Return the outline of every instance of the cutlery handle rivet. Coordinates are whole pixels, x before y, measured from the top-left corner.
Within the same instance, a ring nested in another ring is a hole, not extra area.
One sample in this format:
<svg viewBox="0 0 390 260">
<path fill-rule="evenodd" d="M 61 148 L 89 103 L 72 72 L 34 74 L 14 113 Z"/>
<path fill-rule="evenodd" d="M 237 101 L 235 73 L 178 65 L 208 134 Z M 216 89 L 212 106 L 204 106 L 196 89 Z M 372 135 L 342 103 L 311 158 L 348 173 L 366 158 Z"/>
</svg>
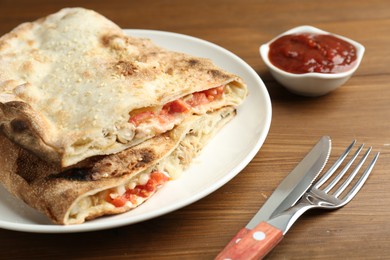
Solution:
<svg viewBox="0 0 390 260">
<path fill-rule="evenodd" d="M 266 238 L 266 234 L 265 233 L 261 231 L 258 231 L 253 233 L 253 238 L 258 241 L 264 240 Z"/>
</svg>

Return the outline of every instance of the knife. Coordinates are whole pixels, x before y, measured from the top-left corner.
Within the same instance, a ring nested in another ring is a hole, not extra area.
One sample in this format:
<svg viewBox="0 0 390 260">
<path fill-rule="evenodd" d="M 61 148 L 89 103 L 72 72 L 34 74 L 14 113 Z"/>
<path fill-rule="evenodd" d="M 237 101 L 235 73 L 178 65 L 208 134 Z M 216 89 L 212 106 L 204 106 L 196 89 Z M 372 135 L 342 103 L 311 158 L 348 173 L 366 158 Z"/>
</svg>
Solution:
<svg viewBox="0 0 390 260">
<path fill-rule="evenodd" d="M 218 255 L 215 260 L 232 259 L 230 255 L 234 249 L 233 247 L 237 247 L 243 237 L 248 236 L 259 236 L 258 239 L 261 239 L 265 235 L 276 244 L 283 238 L 283 234 L 274 233 L 272 227 L 266 221 L 277 215 L 295 204 L 309 188 L 313 182 L 323 169 L 329 157 L 331 148 L 331 140 L 329 136 L 323 136 L 311 150 L 303 159 L 285 178 L 279 185 L 259 211 L 256 214 L 248 223 L 245 227 L 241 229 L 227 245 Z M 267 249 L 271 250 L 274 245 L 270 245 Z M 275 239 L 271 239 L 272 235 L 276 236 Z"/>
</svg>

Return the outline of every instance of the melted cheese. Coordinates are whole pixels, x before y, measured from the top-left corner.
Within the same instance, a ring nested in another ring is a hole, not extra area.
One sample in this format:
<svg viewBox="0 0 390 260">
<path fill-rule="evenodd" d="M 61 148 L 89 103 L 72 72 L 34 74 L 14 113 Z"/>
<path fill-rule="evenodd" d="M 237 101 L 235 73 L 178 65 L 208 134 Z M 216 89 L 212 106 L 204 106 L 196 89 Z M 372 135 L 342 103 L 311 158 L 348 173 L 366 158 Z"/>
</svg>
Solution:
<svg viewBox="0 0 390 260">
<path fill-rule="evenodd" d="M 85 195 L 75 202 L 71 209 L 69 216 L 69 223 L 82 223 L 86 217 L 99 213 L 101 215 L 110 212 L 125 212 L 139 205 L 149 198 L 152 194 L 146 198 L 137 196 L 135 204 L 128 202 L 119 209 L 106 200 L 108 195 L 113 199 L 124 194 L 128 189 L 132 189 L 138 185 L 143 185 L 147 183 L 150 177 L 151 172 L 156 171 L 168 173 L 171 179 L 176 179 L 191 162 L 194 157 L 198 154 L 207 142 L 218 130 L 230 120 L 235 110 L 226 108 L 222 113 L 214 113 L 210 115 L 201 116 L 199 120 L 194 123 L 188 133 L 182 139 L 174 150 L 163 158 L 154 166 L 138 174 L 134 177 L 114 187 Z"/>
</svg>

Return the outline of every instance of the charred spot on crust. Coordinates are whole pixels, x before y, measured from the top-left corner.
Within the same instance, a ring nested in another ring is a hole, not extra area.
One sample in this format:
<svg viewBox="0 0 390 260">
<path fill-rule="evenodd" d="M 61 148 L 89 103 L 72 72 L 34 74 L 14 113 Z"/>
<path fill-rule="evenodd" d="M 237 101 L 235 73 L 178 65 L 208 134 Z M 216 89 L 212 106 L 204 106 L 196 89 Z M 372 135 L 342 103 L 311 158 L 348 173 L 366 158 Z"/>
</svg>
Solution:
<svg viewBox="0 0 390 260">
<path fill-rule="evenodd" d="M 128 76 L 132 75 L 136 72 L 137 68 L 133 63 L 126 61 L 118 61 L 114 66 L 115 69 L 118 70 L 119 73 L 124 76 Z"/>
<path fill-rule="evenodd" d="M 62 179 L 74 181 L 92 181 L 93 179 L 89 171 L 89 169 L 85 168 L 73 168 L 64 171 L 60 173 L 54 174 L 49 175 L 48 177 L 52 179 Z"/>
<path fill-rule="evenodd" d="M 25 120 L 21 119 L 13 119 L 10 124 L 11 128 L 12 128 L 13 132 L 17 133 L 21 133 L 28 129 L 29 127 L 28 123 Z"/>
<path fill-rule="evenodd" d="M 172 76 L 174 72 L 173 68 L 171 67 L 170 67 L 166 69 L 166 72 L 167 74 Z"/>
<path fill-rule="evenodd" d="M 103 35 L 101 38 L 101 42 L 104 47 L 110 47 L 112 40 L 120 36 L 117 35 L 107 34 L 108 35 Z"/>
<path fill-rule="evenodd" d="M 196 65 L 200 63 L 199 60 L 195 59 L 191 59 L 187 61 L 189 62 L 188 63 L 190 67 L 193 67 L 198 66 Z"/>
<path fill-rule="evenodd" d="M 218 70 L 212 69 L 211 69 L 207 71 L 208 74 L 215 78 L 227 78 L 227 75 L 222 72 Z"/>
<path fill-rule="evenodd" d="M 23 178 L 27 183 L 32 183 L 35 179 L 39 178 L 40 173 L 39 168 L 39 160 L 34 160 L 36 159 L 28 156 L 21 156 L 19 155 L 16 161 L 16 174 Z M 18 154 L 23 153 L 22 151 Z"/>
<path fill-rule="evenodd" d="M 125 49 L 125 45 L 137 45 L 137 42 L 131 42 L 130 38 L 120 34 L 110 33 L 105 34 L 101 35 L 100 40 L 101 45 L 105 48 L 107 48 L 113 51 L 121 51 Z"/>
<path fill-rule="evenodd" d="M 156 157 L 153 151 L 154 150 L 148 149 L 141 149 L 139 153 L 139 160 L 137 164 L 136 163 L 136 167 L 141 167 L 153 161 Z"/>
<path fill-rule="evenodd" d="M 25 180 L 27 183 L 31 183 L 46 176 L 52 172 L 58 172 L 57 167 L 48 163 L 44 162 L 39 158 L 33 154 L 21 148 L 20 148 L 18 152 L 18 156 L 15 164 L 16 168 L 15 169 L 15 173 Z"/>
</svg>

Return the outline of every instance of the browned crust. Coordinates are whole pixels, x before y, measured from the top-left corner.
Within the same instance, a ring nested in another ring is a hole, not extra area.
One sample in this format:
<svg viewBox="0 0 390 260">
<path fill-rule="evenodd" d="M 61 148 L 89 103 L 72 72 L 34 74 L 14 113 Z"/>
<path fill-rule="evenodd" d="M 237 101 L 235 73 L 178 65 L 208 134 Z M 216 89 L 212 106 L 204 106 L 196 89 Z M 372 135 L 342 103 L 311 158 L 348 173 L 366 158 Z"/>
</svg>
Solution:
<svg viewBox="0 0 390 260">
<path fill-rule="evenodd" d="M 0 103 L 0 131 L 11 140 L 25 148 L 30 150 L 39 156 L 49 162 L 58 162 L 61 157 L 61 152 L 56 150 L 45 142 L 46 133 L 50 130 L 50 126 L 27 104 L 20 101 L 13 101 L 5 103 Z"/>
<path fill-rule="evenodd" d="M 106 106 L 97 106 L 100 112 L 83 114 L 79 118 L 87 118 L 86 123 L 78 118 L 78 114 L 69 111 L 73 106 L 67 103 L 61 104 L 65 109 L 52 114 L 49 106 L 52 96 L 43 97 L 47 90 L 41 88 L 44 84 L 31 82 L 39 69 L 34 67 L 34 64 L 57 64 L 48 57 L 43 57 L 37 54 L 40 46 L 29 42 L 28 37 L 30 33 L 37 37 L 34 30 L 49 18 L 43 18 L 31 23 L 22 24 L 6 35 L 0 38 L 0 62 L 2 58 L 1 54 L 22 57 L 22 66 L 12 63 L 0 69 L 0 81 L 11 82 L 26 81 L 34 90 L 38 90 L 37 96 L 30 97 L 27 93 L 15 94 L 10 86 L 0 86 L 8 89 L 4 93 L 13 93 L 15 101 L 0 104 L 0 126 L 5 135 L 10 139 L 33 152 L 44 160 L 55 163 L 60 167 L 67 167 L 85 158 L 77 158 L 82 154 L 86 156 L 101 155 L 118 152 L 140 142 L 116 143 L 105 146 L 83 144 L 83 138 L 104 144 L 107 139 L 118 133 L 89 137 L 92 131 L 90 127 L 94 117 L 103 118 L 107 113 L 116 120 L 108 126 L 104 123 L 98 124 L 102 134 L 106 129 L 113 129 L 116 123 L 121 126 L 128 124 L 128 116 L 132 109 L 136 109 L 148 106 L 160 105 L 192 92 L 220 86 L 232 81 L 242 82 L 238 77 L 218 68 L 209 60 L 167 50 L 154 45 L 150 40 L 127 36 L 120 28 L 96 13 L 93 13 L 102 24 L 102 28 L 97 35 L 91 35 L 99 43 L 96 48 L 86 50 L 84 60 L 97 62 L 88 63 L 91 67 L 86 70 L 81 66 L 80 71 L 73 71 L 83 81 L 99 79 L 95 89 L 88 89 L 90 93 L 98 93 L 98 86 L 107 85 L 113 88 L 116 93 L 126 93 L 120 96 L 131 95 L 127 91 L 137 89 L 138 93 L 143 93 L 143 86 L 147 82 L 151 82 L 157 78 L 169 78 L 169 90 L 165 83 L 155 91 L 157 96 L 150 99 L 144 97 L 136 100 L 131 104 L 126 104 L 126 109 L 110 110 L 106 112 Z M 20 43 L 31 47 L 21 54 L 13 49 L 11 42 L 16 39 Z M 91 151 L 91 154 L 83 153 L 72 156 L 74 145 L 80 143 L 82 148 L 86 147 L 85 151 Z M 22 68 L 22 73 L 32 76 L 21 79 L 12 74 Z M 94 52 L 100 53 L 100 51 L 105 55 L 98 63 Z M 129 54 L 126 47 L 134 48 L 134 53 Z M 70 9 L 62 14 L 69 15 L 74 11 Z M 85 103 L 79 102 L 74 107 L 81 106 Z M 27 61 L 23 61 L 24 56 L 30 57 Z M 49 82 L 51 87 L 55 86 L 54 82 Z M 100 147 L 95 150 L 89 147 Z M 114 83 L 120 78 L 120 83 Z M 65 102 L 60 97 L 60 102 Z M 91 100 L 94 105 L 96 100 Z M 108 122 L 107 119 L 100 122 Z"/>
<path fill-rule="evenodd" d="M 61 224 L 65 224 L 65 216 L 74 201 L 82 195 L 91 190 L 102 190 L 111 188 L 116 186 L 127 179 L 155 164 L 166 154 L 176 146 L 178 136 L 172 136 L 173 131 L 158 136 L 130 149 L 125 150 L 117 154 L 106 156 L 95 157 L 88 162 L 84 162 L 83 168 L 73 168 L 60 172 L 57 167 L 42 160 L 37 156 L 13 143 L 4 136 L 0 135 L 0 182 L 13 194 L 32 207 L 46 214 L 54 223 Z M 127 210 L 123 208 L 119 208 L 88 216 L 88 220 L 102 215 L 117 214 Z M 105 173 L 111 173 L 106 176 Z"/>
<path fill-rule="evenodd" d="M 174 147 L 175 142 L 167 136 L 160 136 L 149 141 L 150 147 L 160 147 L 158 151 L 152 148 L 146 149 L 144 147 L 129 149 L 115 155 L 102 157 L 96 161 L 92 168 L 74 168 L 58 173 L 58 169 L 54 166 L 49 164 L 33 154 L 9 141 L 6 137 L 0 135 L 0 164 L 2 167 L 0 170 L 0 180 L 6 187 L 9 191 L 29 205 L 48 215 L 54 223 L 64 224 L 64 218 L 66 213 L 74 201 L 80 196 L 91 190 L 111 188 L 154 164 L 161 158 L 163 154 Z M 102 174 L 112 171 L 112 175 L 106 176 Z M 104 212 L 99 215 L 110 214 L 109 212 Z M 139 155 L 143 155 L 141 160 Z"/>
<path fill-rule="evenodd" d="M 34 154 L 15 144 L 3 135 L 0 134 L 0 182 L 14 195 L 30 206 L 46 214 L 56 224 L 69 224 L 67 215 L 73 204 L 83 196 L 90 192 L 97 192 L 110 189 L 124 183 L 143 171 L 155 166 L 160 160 L 171 154 L 184 137 L 202 117 L 192 116 L 173 130 L 148 140 L 134 147 L 113 155 L 94 157 L 73 168 L 62 171 L 55 166 L 44 161 Z M 118 208 L 107 208 L 89 214 L 86 220 L 105 215 L 121 213 L 132 209 L 125 207 Z M 214 116 L 219 116 L 223 124 L 216 127 L 217 130 L 235 115 L 233 108 L 225 108 L 222 113 L 216 112 Z"/>
</svg>

